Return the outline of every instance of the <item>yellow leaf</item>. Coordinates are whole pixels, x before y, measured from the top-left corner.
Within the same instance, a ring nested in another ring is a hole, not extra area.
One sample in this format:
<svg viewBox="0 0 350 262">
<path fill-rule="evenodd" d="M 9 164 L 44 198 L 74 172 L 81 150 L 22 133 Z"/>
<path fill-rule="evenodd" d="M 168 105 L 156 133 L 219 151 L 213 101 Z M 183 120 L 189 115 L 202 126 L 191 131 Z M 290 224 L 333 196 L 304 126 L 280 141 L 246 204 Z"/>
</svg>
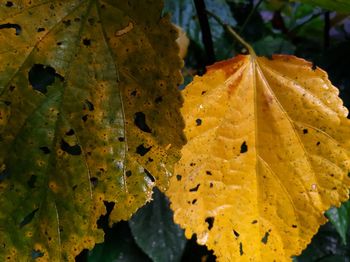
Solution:
<svg viewBox="0 0 350 262">
<path fill-rule="evenodd" d="M 338 97 L 338 91 L 329 81 L 325 72 L 302 59 L 293 56 L 277 55 L 270 59 L 251 56 L 240 56 L 211 66 L 203 77 L 197 77 L 184 91 L 185 103 L 182 110 L 186 124 L 185 132 L 189 143 L 182 150 L 182 158 L 178 164 L 168 192 L 175 215 L 175 221 L 185 228 L 187 239 L 196 234 L 198 243 L 206 245 L 213 250 L 220 261 L 289 261 L 291 256 L 300 254 L 326 219 L 323 212 L 332 206 L 337 206 L 348 198 L 350 182 L 348 175 L 350 166 L 349 159 L 349 142 L 350 134 L 349 121 L 346 117 L 348 112 Z"/>
</svg>

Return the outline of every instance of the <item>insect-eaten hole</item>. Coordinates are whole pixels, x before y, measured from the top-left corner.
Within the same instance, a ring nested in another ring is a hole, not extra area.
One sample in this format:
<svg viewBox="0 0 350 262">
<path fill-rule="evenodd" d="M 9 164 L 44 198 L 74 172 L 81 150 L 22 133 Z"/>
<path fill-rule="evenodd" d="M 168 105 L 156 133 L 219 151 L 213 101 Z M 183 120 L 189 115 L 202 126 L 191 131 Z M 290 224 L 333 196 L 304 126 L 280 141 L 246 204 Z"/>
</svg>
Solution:
<svg viewBox="0 0 350 262">
<path fill-rule="evenodd" d="M 182 176 L 178 174 L 177 176 L 176 174 L 176 177 L 177 181 L 181 181 L 182 177 Z"/>
<path fill-rule="evenodd" d="M 205 220 L 205 221 L 208 225 L 208 230 L 211 230 L 212 229 L 214 224 L 214 219 L 216 218 L 212 217 L 207 217 Z"/>
<path fill-rule="evenodd" d="M 144 144 L 139 145 L 136 149 L 136 153 L 140 155 L 140 156 L 144 156 L 151 150 L 152 146 L 148 147 L 145 147 Z"/>
<path fill-rule="evenodd" d="M 15 29 L 15 35 L 17 35 L 17 36 L 21 34 L 22 29 L 20 25 L 18 24 L 7 23 L 5 24 L 1 24 L 0 26 L 0 30 L 3 29 Z"/>
<path fill-rule="evenodd" d="M 188 191 L 193 192 L 199 191 L 198 190 L 200 186 L 200 184 L 197 184 L 196 187 L 192 188 Z"/>
<path fill-rule="evenodd" d="M 21 222 L 20 221 L 19 227 L 21 228 L 30 223 L 33 219 L 36 213 L 39 209 L 40 208 L 38 208 L 34 210 L 26 216 L 25 216 Z"/>
<path fill-rule="evenodd" d="M 261 241 L 263 244 L 267 244 L 269 236 L 269 232 L 265 232 L 265 234 L 261 240 Z"/>
<path fill-rule="evenodd" d="M 131 177 L 132 173 L 130 170 L 129 170 L 125 172 L 126 177 Z"/>
<path fill-rule="evenodd" d="M 156 105 L 157 104 L 160 104 L 163 100 L 162 96 L 158 96 L 155 100 Z"/>
<path fill-rule="evenodd" d="M 243 245 L 241 241 L 239 244 L 239 249 L 240 255 L 241 257 L 244 253 L 243 248 Z"/>
<path fill-rule="evenodd" d="M 56 71 L 53 67 L 49 66 L 45 66 L 41 64 L 34 64 L 31 68 L 28 74 L 28 78 L 29 82 L 33 88 L 33 89 L 45 94 L 47 93 L 47 87 L 51 85 L 55 82 L 55 77 L 59 78 L 62 81 L 64 81 L 64 78 L 56 72 Z"/>
<path fill-rule="evenodd" d="M 198 118 L 199 119 L 194 120 L 196 121 L 196 125 L 199 126 L 202 124 L 202 120 Z"/>
<path fill-rule="evenodd" d="M 98 182 L 98 178 L 96 177 L 91 177 L 90 180 L 92 186 L 95 187 L 97 186 Z"/>
<path fill-rule="evenodd" d="M 303 134 L 307 134 L 308 133 L 308 129 L 303 129 Z"/>
<path fill-rule="evenodd" d="M 9 1 L 7 1 L 5 6 L 8 7 L 12 7 L 13 6 L 13 2 Z"/>
<path fill-rule="evenodd" d="M 35 175 L 31 175 L 30 179 L 27 181 L 27 185 L 31 188 L 35 188 L 35 184 L 37 180 L 37 176 Z"/>
<path fill-rule="evenodd" d="M 39 147 L 40 150 L 45 154 L 50 154 L 51 150 L 46 146 L 42 146 L 44 147 Z"/>
<path fill-rule="evenodd" d="M 154 183 L 155 181 L 155 179 L 153 175 L 146 169 L 144 169 L 144 171 L 147 176 L 151 181 L 152 182 Z"/>
<path fill-rule="evenodd" d="M 144 132 L 149 133 L 153 132 L 152 131 L 151 128 L 147 125 L 146 121 L 146 117 L 144 113 L 142 112 L 136 112 L 134 116 L 134 123 L 138 128 Z"/>
<path fill-rule="evenodd" d="M 233 233 L 236 239 L 241 235 L 235 230 L 233 230 Z"/>
<path fill-rule="evenodd" d="M 82 116 L 82 118 L 81 118 L 83 122 L 86 122 L 88 118 L 88 117 L 87 113 L 86 115 Z"/>
<path fill-rule="evenodd" d="M 206 173 L 207 175 L 211 176 L 212 174 L 212 172 L 207 170 Z"/>
<path fill-rule="evenodd" d="M 76 155 L 81 155 L 82 151 L 80 146 L 78 145 L 70 146 L 63 138 L 61 141 L 61 149 L 67 153 L 71 155 L 78 156 Z"/>
<path fill-rule="evenodd" d="M 87 38 L 86 38 L 84 39 L 83 40 L 83 44 L 86 46 L 91 46 L 91 40 Z"/>
<path fill-rule="evenodd" d="M 240 153 L 246 153 L 248 151 L 248 147 L 246 143 L 246 141 L 244 141 L 241 146 L 240 151 Z"/>
<path fill-rule="evenodd" d="M 5 170 L 3 170 L 0 174 L 0 182 L 4 181 L 6 178 L 10 176 L 10 173 L 8 169 L 6 167 Z"/>
<path fill-rule="evenodd" d="M 75 133 L 73 129 L 69 129 L 65 134 L 67 136 L 73 136 Z"/>
<path fill-rule="evenodd" d="M 44 253 L 39 250 L 35 250 L 33 249 L 31 253 L 31 255 L 32 259 L 36 259 L 44 256 Z"/>
<path fill-rule="evenodd" d="M 89 111 L 94 111 L 94 104 L 90 101 L 86 99 L 85 101 L 85 105 L 86 104 Z"/>
</svg>

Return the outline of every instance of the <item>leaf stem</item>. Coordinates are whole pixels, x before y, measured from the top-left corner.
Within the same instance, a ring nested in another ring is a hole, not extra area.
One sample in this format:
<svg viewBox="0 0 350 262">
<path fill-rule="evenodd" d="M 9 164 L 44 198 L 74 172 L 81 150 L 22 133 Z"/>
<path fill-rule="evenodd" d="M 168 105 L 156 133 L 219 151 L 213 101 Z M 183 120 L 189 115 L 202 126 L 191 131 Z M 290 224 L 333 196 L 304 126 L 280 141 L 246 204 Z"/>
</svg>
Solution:
<svg viewBox="0 0 350 262">
<path fill-rule="evenodd" d="M 204 46 L 206 51 L 207 59 L 206 64 L 212 64 L 216 61 L 215 56 L 212 38 L 211 32 L 207 15 L 206 10 L 206 8 L 204 0 L 194 0 L 195 5 L 201 30 L 202 32 L 202 38 Z"/>
<path fill-rule="evenodd" d="M 251 45 L 246 42 L 231 26 L 223 22 L 218 16 L 211 12 L 207 10 L 205 11 L 212 17 L 228 32 L 243 46 L 247 49 L 250 55 L 255 56 L 257 55 Z"/>
<path fill-rule="evenodd" d="M 244 30 L 246 26 L 249 22 L 253 15 L 256 11 L 260 5 L 263 1 L 264 0 L 259 0 L 259 2 L 253 7 L 248 15 L 248 16 L 244 22 L 239 32 L 240 32 L 241 35 Z"/>
</svg>

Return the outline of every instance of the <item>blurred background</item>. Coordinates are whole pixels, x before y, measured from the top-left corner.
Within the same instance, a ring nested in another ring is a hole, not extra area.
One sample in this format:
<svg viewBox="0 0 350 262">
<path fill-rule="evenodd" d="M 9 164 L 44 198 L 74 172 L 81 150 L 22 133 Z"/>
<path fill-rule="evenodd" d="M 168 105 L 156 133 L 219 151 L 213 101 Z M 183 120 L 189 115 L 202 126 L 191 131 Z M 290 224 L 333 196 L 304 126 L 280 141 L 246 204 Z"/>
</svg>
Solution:
<svg viewBox="0 0 350 262">
<path fill-rule="evenodd" d="M 170 13 L 173 23 L 179 26 L 186 34 L 189 41 L 183 71 L 184 83 L 181 88 L 191 81 L 194 75 L 205 73 L 205 66 L 215 62 L 233 57 L 237 54 L 246 52 L 213 18 L 207 17 L 203 11 L 203 3 L 207 9 L 218 16 L 226 23 L 230 25 L 248 42 L 252 45 L 258 55 L 269 56 L 276 53 L 293 54 L 311 61 L 316 65 L 326 70 L 333 84 L 340 89 L 340 94 L 346 106 L 350 108 L 350 0 L 305 0 L 301 3 L 282 0 L 165 0 L 164 14 Z M 181 229 L 173 223 L 172 212 L 169 208 L 169 203 L 163 194 L 156 190 L 154 194 L 154 201 L 139 210 L 129 222 L 120 222 L 109 229 L 107 218 L 102 216 L 98 225 L 106 231 L 105 243 L 99 244 L 91 251 L 85 250 L 77 257 L 77 261 L 103 262 L 182 261 L 215 261 L 215 256 L 203 246 L 197 245 L 195 239 L 186 240 Z M 302 262 L 307 261 L 340 262 L 350 261 L 350 232 L 349 228 L 350 220 L 350 202 L 346 202 L 339 209 L 333 208 L 326 212 L 330 222 L 322 226 L 308 247 L 300 256 L 293 258 L 294 261 Z M 111 210 L 112 204 L 106 203 L 107 207 Z M 185 41 L 183 47 L 187 46 Z"/>
</svg>

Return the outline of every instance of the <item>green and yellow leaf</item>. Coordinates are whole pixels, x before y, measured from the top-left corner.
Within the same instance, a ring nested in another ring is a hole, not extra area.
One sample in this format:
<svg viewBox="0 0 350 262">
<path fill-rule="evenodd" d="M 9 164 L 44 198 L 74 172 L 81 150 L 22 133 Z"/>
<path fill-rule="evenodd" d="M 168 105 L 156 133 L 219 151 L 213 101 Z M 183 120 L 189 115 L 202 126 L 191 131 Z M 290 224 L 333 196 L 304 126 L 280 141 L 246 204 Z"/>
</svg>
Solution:
<svg viewBox="0 0 350 262">
<path fill-rule="evenodd" d="M 325 72 L 302 59 L 285 55 L 275 55 L 270 59 L 252 56 L 242 56 L 212 65 L 203 77 L 197 77 L 184 91 L 185 103 L 182 111 L 186 124 L 185 133 L 189 142 L 182 150 L 182 157 L 175 170 L 168 193 L 175 213 L 175 221 L 185 228 L 187 239 L 196 234 L 198 244 L 204 244 L 213 250 L 219 261 L 290 261 L 292 256 L 300 254 L 307 245 L 321 224 L 325 223 L 324 212 L 332 206 L 339 206 L 341 202 L 348 199 L 350 183 L 348 175 L 350 168 L 349 150 L 350 126 L 347 116 L 348 112 L 338 97 L 338 90 L 329 81 Z"/>
<path fill-rule="evenodd" d="M 35 257 L 37 261 L 70 261 L 85 248 L 92 248 L 95 242 L 103 241 L 102 230 L 97 229 L 96 221 L 105 211 L 104 201 L 114 202 L 115 206 L 110 216 L 111 222 L 127 219 L 150 198 L 155 185 L 164 190 L 184 139 L 181 134 L 182 122 L 178 109 L 183 101 L 176 87 L 182 80 L 179 70 L 182 64 L 176 43 L 177 33 L 167 17 L 161 17 L 162 5 L 160 0 L 143 1 L 83 0 L 34 0 L 30 1 L 15 0 L 0 2 L 0 261 L 28 261 Z"/>
</svg>

